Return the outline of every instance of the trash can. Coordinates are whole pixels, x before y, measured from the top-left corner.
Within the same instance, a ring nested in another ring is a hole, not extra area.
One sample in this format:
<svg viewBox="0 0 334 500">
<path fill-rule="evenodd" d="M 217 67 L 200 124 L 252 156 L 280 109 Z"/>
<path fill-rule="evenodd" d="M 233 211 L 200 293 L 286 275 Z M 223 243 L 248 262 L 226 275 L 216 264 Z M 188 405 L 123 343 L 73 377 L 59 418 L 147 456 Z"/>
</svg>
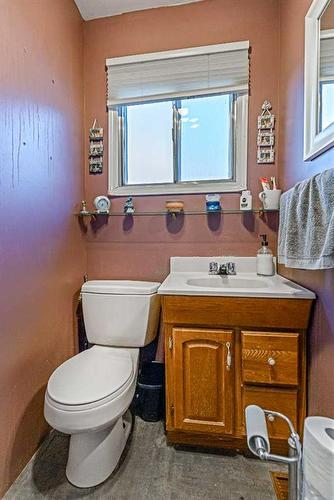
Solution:
<svg viewBox="0 0 334 500">
<path fill-rule="evenodd" d="M 143 363 L 138 379 L 135 404 L 136 414 L 146 421 L 151 422 L 155 422 L 161 420 L 164 416 L 164 365 L 163 363 L 152 361 L 154 362 L 147 362 Z"/>
</svg>

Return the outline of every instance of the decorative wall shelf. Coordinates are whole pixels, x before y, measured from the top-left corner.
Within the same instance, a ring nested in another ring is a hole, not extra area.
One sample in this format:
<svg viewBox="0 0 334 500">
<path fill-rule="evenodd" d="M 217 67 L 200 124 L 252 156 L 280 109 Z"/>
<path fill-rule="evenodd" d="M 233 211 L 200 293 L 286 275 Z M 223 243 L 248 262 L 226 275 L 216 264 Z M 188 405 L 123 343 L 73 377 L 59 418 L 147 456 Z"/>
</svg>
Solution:
<svg viewBox="0 0 334 500">
<path fill-rule="evenodd" d="M 83 218 L 88 217 L 94 218 L 99 217 L 117 217 L 160 216 L 170 216 L 174 217 L 187 216 L 199 216 L 206 215 L 206 216 L 234 214 L 259 214 L 259 216 L 263 216 L 266 213 L 278 213 L 280 210 L 267 210 L 259 208 L 259 209 L 246 210 L 232 209 L 224 209 L 220 211 L 215 211 L 209 212 L 204 210 L 202 211 L 180 211 L 176 212 L 166 211 L 157 211 L 143 212 L 137 211 L 132 214 L 125 214 L 122 212 L 96 213 L 97 212 L 78 213 L 74 215 L 76 215 Z"/>
</svg>

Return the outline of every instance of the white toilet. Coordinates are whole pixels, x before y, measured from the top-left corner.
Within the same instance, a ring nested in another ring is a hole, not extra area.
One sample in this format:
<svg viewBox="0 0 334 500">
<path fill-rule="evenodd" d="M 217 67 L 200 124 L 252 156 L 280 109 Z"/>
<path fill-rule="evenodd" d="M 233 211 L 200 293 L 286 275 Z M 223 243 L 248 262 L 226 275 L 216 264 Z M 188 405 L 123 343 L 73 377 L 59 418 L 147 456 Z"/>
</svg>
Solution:
<svg viewBox="0 0 334 500">
<path fill-rule="evenodd" d="M 88 341 L 95 345 L 91 348 L 76 355 L 59 366 L 50 377 L 45 397 L 44 414 L 47 421 L 52 427 L 71 436 L 66 474 L 70 482 L 79 487 L 91 487 L 103 482 L 113 471 L 118 463 L 131 429 L 131 416 L 128 409 L 134 395 L 138 368 L 139 348 L 151 342 L 156 337 L 160 308 L 160 299 L 156 292 L 161 283 L 132 281 L 101 281 L 87 281 L 82 287 L 82 296 L 83 314 Z"/>
</svg>

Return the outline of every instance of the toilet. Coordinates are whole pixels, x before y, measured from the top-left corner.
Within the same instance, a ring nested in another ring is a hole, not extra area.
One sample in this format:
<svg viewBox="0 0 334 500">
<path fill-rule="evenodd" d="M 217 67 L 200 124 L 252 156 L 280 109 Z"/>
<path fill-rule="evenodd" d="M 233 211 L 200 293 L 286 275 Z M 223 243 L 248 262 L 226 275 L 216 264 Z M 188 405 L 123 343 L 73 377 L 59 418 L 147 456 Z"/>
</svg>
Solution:
<svg viewBox="0 0 334 500">
<path fill-rule="evenodd" d="M 101 483 L 112 473 L 119 461 L 131 429 L 132 418 L 128 409 L 134 396 L 138 369 L 139 348 L 148 344 L 156 337 L 160 311 L 160 299 L 157 293 L 160 283 L 135 281 L 100 280 L 85 282 L 81 290 L 84 322 L 88 340 L 93 346 L 66 361 L 55 370 L 49 379 L 45 396 L 44 413 L 47 422 L 54 428 L 71 436 L 66 473 L 68 480 L 74 485 L 80 487 L 91 487 Z"/>
</svg>

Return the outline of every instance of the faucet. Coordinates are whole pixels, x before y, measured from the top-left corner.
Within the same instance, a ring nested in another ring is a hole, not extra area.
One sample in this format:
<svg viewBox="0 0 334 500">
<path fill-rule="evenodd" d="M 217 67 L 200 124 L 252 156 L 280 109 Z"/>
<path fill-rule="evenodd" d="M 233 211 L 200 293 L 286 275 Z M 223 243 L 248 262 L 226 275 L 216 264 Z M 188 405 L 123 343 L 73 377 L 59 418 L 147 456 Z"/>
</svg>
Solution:
<svg viewBox="0 0 334 500">
<path fill-rule="evenodd" d="M 222 264 L 220 265 L 216 262 L 210 262 L 209 267 L 209 274 L 212 275 L 236 275 L 236 266 L 234 262 L 227 262 L 226 264 Z"/>
</svg>

